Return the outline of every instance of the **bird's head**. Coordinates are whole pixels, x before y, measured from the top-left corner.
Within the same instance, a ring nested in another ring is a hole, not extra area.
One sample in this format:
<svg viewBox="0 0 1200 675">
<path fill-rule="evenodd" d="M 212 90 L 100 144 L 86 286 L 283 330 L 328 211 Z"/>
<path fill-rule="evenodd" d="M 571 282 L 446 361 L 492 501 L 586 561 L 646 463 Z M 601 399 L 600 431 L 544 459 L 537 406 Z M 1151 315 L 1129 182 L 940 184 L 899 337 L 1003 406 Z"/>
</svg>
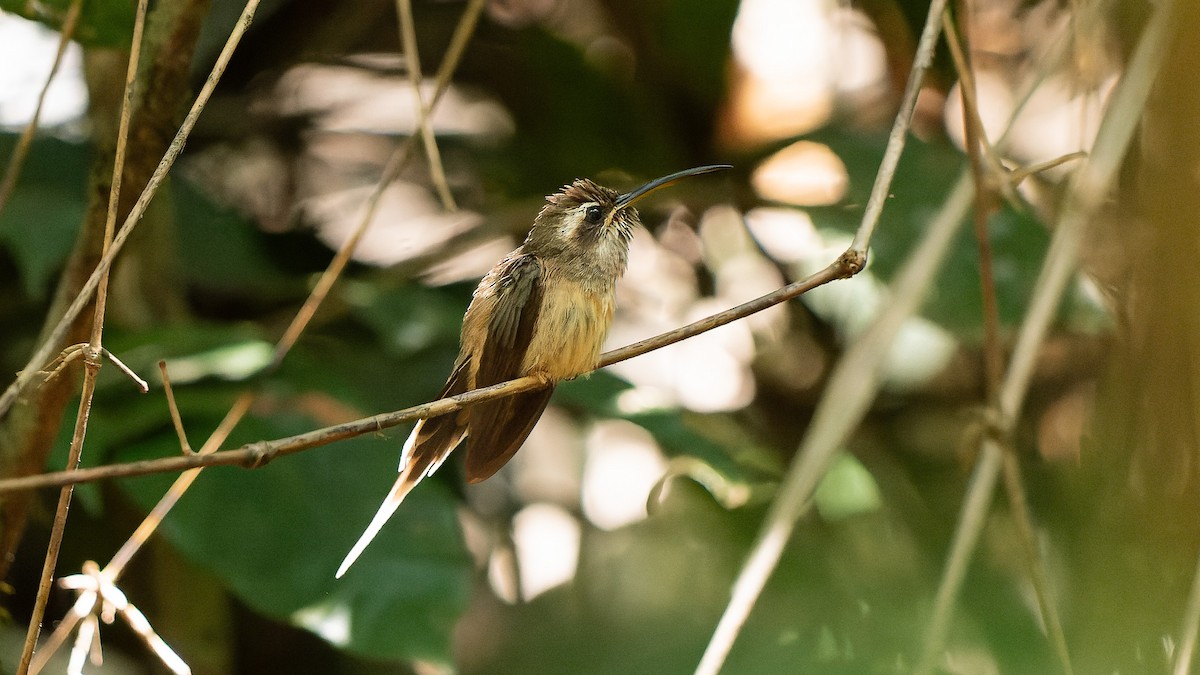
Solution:
<svg viewBox="0 0 1200 675">
<path fill-rule="evenodd" d="M 538 215 L 525 243 L 525 250 L 546 256 L 567 255 L 603 255 L 605 251 L 613 250 L 621 253 L 622 259 L 633 233 L 633 228 L 641 224 L 637 210 L 633 207 L 634 203 L 656 190 L 687 177 L 732 168 L 728 165 L 711 165 L 688 169 L 653 180 L 623 194 L 585 179 L 579 179 L 546 198 L 547 203 Z"/>
</svg>

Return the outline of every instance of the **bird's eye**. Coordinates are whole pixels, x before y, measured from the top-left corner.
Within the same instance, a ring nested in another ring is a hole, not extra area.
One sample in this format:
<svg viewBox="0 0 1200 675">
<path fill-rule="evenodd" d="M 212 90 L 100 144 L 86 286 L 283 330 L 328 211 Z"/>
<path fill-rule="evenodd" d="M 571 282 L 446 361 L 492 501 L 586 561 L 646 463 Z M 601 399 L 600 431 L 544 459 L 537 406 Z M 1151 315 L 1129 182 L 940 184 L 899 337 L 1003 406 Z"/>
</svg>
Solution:
<svg viewBox="0 0 1200 675">
<path fill-rule="evenodd" d="M 594 225 L 600 223 L 602 218 L 603 212 L 599 205 L 591 205 L 586 210 L 584 216 L 584 221 L 589 224 Z"/>
</svg>

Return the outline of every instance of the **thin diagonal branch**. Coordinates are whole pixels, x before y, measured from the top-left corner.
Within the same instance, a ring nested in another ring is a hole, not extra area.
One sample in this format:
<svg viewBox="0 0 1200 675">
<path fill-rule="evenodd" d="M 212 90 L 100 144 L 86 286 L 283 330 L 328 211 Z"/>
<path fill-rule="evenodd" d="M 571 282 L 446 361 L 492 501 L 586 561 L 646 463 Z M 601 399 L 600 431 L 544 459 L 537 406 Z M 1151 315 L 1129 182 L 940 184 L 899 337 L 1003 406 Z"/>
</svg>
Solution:
<svg viewBox="0 0 1200 675">
<path fill-rule="evenodd" d="M 975 202 L 972 212 L 975 236 L 979 252 L 979 269 L 983 316 L 984 338 L 983 350 L 986 400 L 990 406 L 997 395 L 1003 373 L 1003 352 L 1000 344 L 999 327 L 999 314 L 996 295 L 992 253 L 988 225 L 990 218 L 998 209 L 998 201 L 993 186 L 1000 182 L 989 180 L 983 157 L 985 150 L 980 145 L 987 146 L 987 136 L 980 118 L 975 91 L 974 78 L 967 51 L 961 44 L 968 38 L 964 35 L 960 41 L 949 7 L 942 15 L 943 30 L 960 79 L 959 88 L 961 93 L 965 146 L 975 187 Z"/>
<path fill-rule="evenodd" d="M 912 257 L 896 285 L 897 301 L 886 311 L 850 351 L 833 375 L 822 402 L 844 396 L 850 408 L 834 413 L 828 405 L 819 405 L 812 426 L 775 499 L 746 562 L 737 576 L 731 597 L 697 667 L 696 675 L 715 675 L 720 671 L 743 625 L 776 566 L 794 526 L 804 512 L 812 492 L 829 463 L 840 440 L 848 434 L 872 398 L 873 388 L 862 386 L 861 379 L 867 373 L 877 373 L 887 346 L 903 321 L 915 308 L 915 298 L 921 297 L 939 264 L 965 208 L 955 196 L 966 193 L 963 181 L 949 199 L 916 256 Z M 907 137 L 917 99 L 926 72 L 932 61 L 947 0 L 932 0 L 905 89 L 864 215 L 849 251 L 857 255 L 860 264 L 865 262 L 868 246 L 886 200 Z M 847 363 L 863 366 L 857 372 L 848 371 Z"/>
<path fill-rule="evenodd" d="M 96 379 L 103 363 L 103 347 L 101 343 L 108 286 L 108 275 L 106 270 L 99 280 L 94 311 L 90 342 L 84 350 L 84 383 L 70 446 L 66 471 L 73 471 L 79 466 L 95 389 Z M 148 3 L 147 0 L 140 0 L 136 14 L 123 99 L 102 250 L 103 255 L 111 246 L 119 202 L 121 178 L 124 168 L 129 126 L 133 104 L 133 94 Z M 64 486 L 60 491 L 34 607 L 17 671 L 19 675 L 25 675 L 28 671 L 39 636 L 73 493 L 73 486 Z M 68 18 L 77 18 L 79 6 L 73 5 L 74 14 Z M 59 59 L 63 51 L 60 45 Z"/>
<path fill-rule="evenodd" d="M 159 360 L 159 367 L 163 385 L 163 390 L 167 400 L 168 408 L 172 423 L 179 440 L 181 452 L 185 455 L 194 454 L 187 437 L 186 432 L 183 426 L 182 418 L 175 400 L 174 391 L 170 381 L 166 360 Z"/>
<path fill-rule="evenodd" d="M 446 210 L 452 211 L 457 209 L 453 196 L 449 188 L 436 139 L 430 119 L 432 105 L 426 105 L 422 88 L 423 79 L 411 4 L 411 0 L 396 0 L 402 48 L 409 73 L 409 77 L 414 94 L 415 110 L 429 165 L 431 179 Z"/>
<path fill-rule="evenodd" d="M 248 0 L 217 59 L 209 76 L 167 150 L 129 214 L 115 235 L 108 253 L 102 257 L 93 272 L 58 322 L 32 356 L 17 378 L 0 397 L 0 418 L 7 413 L 25 387 L 29 385 L 41 365 L 47 362 L 63 340 L 71 325 L 92 299 L 101 281 L 147 209 L 151 201 L 180 153 L 197 120 L 207 103 L 241 39 L 251 22 L 260 0 Z"/>
<path fill-rule="evenodd" d="M 906 142 L 917 100 L 926 72 L 932 63 L 940 31 L 940 18 L 947 4 L 946 0 L 933 0 L 916 51 L 900 106 L 888 138 L 887 145 L 861 222 L 850 249 L 857 252 L 865 258 L 869 244 L 889 194 L 892 181 Z"/>
<path fill-rule="evenodd" d="M 964 174 L 957 183 L 912 256 L 898 274 L 889 294 L 893 299 L 887 308 L 848 350 L 833 372 L 802 444 L 778 491 L 749 555 L 735 581 L 731 598 L 696 670 L 696 674 L 713 675 L 719 672 L 744 623 L 775 568 L 797 521 L 804 515 L 816 487 L 843 443 L 867 411 L 879 386 L 882 365 L 894 338 L 901 326 L 915 311 L 941 265 L 971 201 L 971 183 Z"/>
<path fill-rule="evenodd" d="M 38 640 L 59 553 L 73 491 L 73 484 L 67 484 L 61 488 L 47 548 L 35 602 L 17 670 L 17 675 L 26 675 Z M 70 447 L 65 473 L 69 475 L 78 467 L 95 385 L 95 376 L 99 369 L 99 355 L 89 354 L 85 359 L 85 377 Z"/>
<path fill-rule="evenodd" d="M 386 189 L 398 176 L 412 149 L 415 137 L 410 137 L 395 150 L 386 162 L 380 178 L 365 205 L 364 212 L 359 224 L 351 235 L 342 245 L 315 285 L 313 290 L 278 343 L 273 364 L 277 366 L 299 337 L 348 263 L 370 224 L 374 219 Z M 473 33 L 479 17 L 486 3 L 482 0 L 470 0 L 462 18 L 457 27 L 437 75 L 437 85 L 430 103 L 430 109 L 436 106 L 447 89 L 452 75 Z"/>
<path fill-rule="evenodd" d="M 69 452 L 67 472 L 75 470 L 79 463 L 91 408 L 96 378 L 102 363 L 102 336 L 109 270 L 120 247 L 139 220 L 176 157 L 182 149 L 183 143 L 212 92 L 252 14 L 258 0 L 249 0 L 242 19 L 233 31 L 209 78 L 169 148 L 119 231 L 114 234 L 133 103 L 133 94 L 148 3 L 140 0 L 136 16 L 126 80 L 104 234 L 101 260 L 67 311 L 31 360 L 31 367 L 43 362 L 60 342 L 94 293 L 96 298 L 90 341 L 83 351 L 85 368 L 82 392 Z M 17 671 L 18 675 L 28 673 L 39 635 L 73 492 L 73 484 L 61 488 L 34 607 Z M 23 382 L 28 382 L 37 372 L 27 367 L 0 399 L 0 416 L 15 402 Z"/>
</svg>

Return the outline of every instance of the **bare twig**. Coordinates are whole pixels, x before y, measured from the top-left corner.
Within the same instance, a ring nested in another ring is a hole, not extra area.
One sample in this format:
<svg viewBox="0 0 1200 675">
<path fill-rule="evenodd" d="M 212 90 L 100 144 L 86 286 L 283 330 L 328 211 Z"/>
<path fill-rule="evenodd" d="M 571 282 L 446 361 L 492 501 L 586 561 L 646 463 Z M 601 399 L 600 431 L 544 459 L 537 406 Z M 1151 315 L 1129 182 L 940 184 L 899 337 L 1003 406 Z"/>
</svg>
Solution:
<svg viewBox="0 0 1200 675">
<path fill-rule="evenodd" d="M 1041 617 L 1052 646 L 1064 675 L 1072 675 L 1074 671 L 1064 629 L 1050 589 L 1049 576 L 1033 525 L 1033 521 L 1021 476 L 1019 456 L 1010 439 L 1006 439 L 1002 449 L 1002 465 L 1005 488 L 1022 551 L 1028 567 L 1029 576 L 1038 604 Z"/>
<path fill-rule="evenodd" d="M 160 500 L 104 568 L 104 572 L 114 581 L 120 577 L 127 565 L 159 526 L 162 520 L 200 475 L 199 468 L 181 474 Z M 213 454 L 247 412 L 255 399 L 254 393 L 249 391 L 242 393 L 198 453 L 181 456 L 186 459 L 202 457 Z"/>
<path fill-rule="evenodd" d="M 171 143 L 121 227 L 115 234 L 109 251 L 101 259 L 93 272 L 58 322 L 32 356 L 17 378 L 0 396 L 0 418 L 6 414 L 22 391 L 63 340 L 69 328 L 93 297 L 102 279 L 145 212 L 158 189 L 181 152 L 199 116 L 209 99 L 243 35 L 248 28 L 260 0 L 248 0 L 246 5 L 216 61 L 210 74 Z"/>
<path fill-rule="evenodd" d="M 114 365 L 118 370 L 132 381 L 137 386 L 140 393 L 146 393 L 150 390 L 148 383 L 125 364 L 108 349 L 101 347 L 100 351 L 102 356 Z"/>
<path fill-rule="evenodd" d="M 714 675 L 719 672 L 744 623 L 778 561 L 787 539 L 804 511 L 812 492 L 832 457 L 837 440 L 849 433 L 857 419 L 856 406 L 865 412 L 872 389 L 861 384 L 864 373 L 876 373 L 884 351 L 902 321 L 913 309 L 913 301 L 909 295 L 899 295 L 896 302 L 858 342 L 860 353 L 852 347 L 833 376 L 822 402 L 836 395 L 846 395 L 850 401 L 849 412 L 831 413 L 827 405 L 819 405 L 812 426 L 773 503 L 747 561 L 738 574 L 731 597 L 697 667 L 697 675 Z M 917 98 L 926 72 L 932 61 L 940 30 L 940 20 L 947 0 L 932 0 L 902 100 L 861 222 L 850 249 L 844 256 L 855 255 L 860 266 L 865 261 L 869 242 L 880 216 L 905 144 Z M 953 233 L 962 214 L 953 196 L 946 203 L 936 225 L 931 227 L 921 253 L 910 260 L 903 278 L 916 286 L 905 291 L 921 293 L 939 263 L 949 240 L 939 238 Z M 864 367 L 857 372 L 847 372 L 846 364 L 860 361 Z"/>
<path fill-rule="evenodd" d="M 73 484 L 67 484 L 61 488 L 53 522 L 35 602 L 17 670 L 18 675 L 26 675 L 38 640 L 57 561 L 73 491 Z M 85 360 L 85 377 L 69 452 L 65 473 L 69 474 L 79 465 L 95 384 L 95 375 L 99 368 L 100 360 L 97 354 L 88 354 Z"/>
<path fill-rule="evenodd" d="M 62 373 L 72 362 L 82 357 L 84 349 L 88 343 L 76 343 L 65 348 L 51 361 L 43 368 L 39 370 L 38 374 L 43 376 L 41 384 L 45 384 Z"/>
<path fill-rule="evenodd" d="M 452 211 L 457 209 L 453 196 L 449 188 L 436 139 L 430 120 L 432 105 L 426 106 L 422 89 L 423 81 L 411 4 L 411 0 L 396 0 L 397 10 L 399 18 L 401 43 L 414 96 L 415 110 L 429 165 L 431 178 L 445 209 Z"/>
<path fill-rule="evenodd" d="M 386 189 L 399 174 L 413 146 L 415 137 L 410 137 L 392 153 L 386 162 L 380 178 L 365 205 L 363 216 L 353 233 L 342 245 L 318 280 L 309 296 L 278 343 L 273 364 L 278 365 L 311 320 L 349 261 L 370 224 L 374 219 Z M 485 5 L 485 0 L 470 0 L 462 18 L 457 26 L 437 75 L 437 85 L 430 106 L 431 110 L 436 106 L 447 89 L 452 75 L 467 45 Z"/>
<path fill-rule="evenodd" d="M 890 191 L 891 183 L 904 148 L 916 103 L 925 74 L 932 62 L 940 30 L 940 17 L 946 6 L 946 0 L 933 0 L 916 51 L 900 106 L 888 138 L 887 145 L 861 222 L 850 249 L 865 257 L 870 240 L 880 217 Z"/>
<path fill-rule="evenodd" d="M 943 15 L 943 29 L 960 79 L 966 146 L 975 187 L 974 226 L 979 255 L 979 267 L 984 329 L 984 367 L 985 399 L 990 410 L 995 409 L 1003 375 L 1003 354 L 999 332 L 1000 323 L 993 268 L 993 257 L 988 223 L 999 207 L 997 189 L 1004 190 L 1010 202 L 1016 203 L 1016 183 L 1000 165 L 988 140 L 979 111 L 975 87 L 975 80 L 968 49 L 963 46 L 970 38 L 964 31 L 961 40 L 949 9 Z M 1064 674 L 1071 675 L 1073 671 L 1066 639 L 1058 613 L 1049 590 L 1049 585 L 1021 478 L 1019 457 L 1010 443 L 1003 443 L 1004 484 L 1042 619 Z M 960 2 L 960 24 L 966 26 L 967 3 Z M 994 440 L 985 434 L 981 439 L 985 444 Z M 990 173 L 983 163 L 986 156 L 990 161 Z"/>
<path fill-rule="evenodd" d="M 101 366 L 102 338 L 109 272 L 111 263 L 124 239 L 138 221 L 174 159 L 182 149 L 183 142 L 207 100 L 236 43 L 234 36 L 244 31 L 256 0 L 249 0 L 244 20 L 236 27 L 211 76 L 177 134 L 175 139 L 130 213 L 119 233 L 114 234 L 133 103 L 133 96 L 148 1 L 140 0 L 136 16 L 124 93 L 104 235 L 101 261 L 65 315 L 40 348 L 39 353 L 52 350 L 84 307 L 93 291 L 96 299 L 90 341 L 84 351 L 85 374 L 80 403 L 70 447 L 67 471 L 73 471 L 79 464 L 95 387 L 95 380 Z M 61 490 L 36 600 L 17 673 L 23 675 L 27 674 L 39 634 L 74 486 L 64 486 Z M 10 389 L 13 393 L 11 400 L 15 399 L 25 372 Z M 45 359 L 34 354 L 33 365 Z M 0 402 L 0 415 L 7 408 Z"/>
<path fill-rule="evenodd" d="M 933 615 L 927 630 L 923 655 L 915 673 L 929 673 L 940 653 L 951 616 L 952 607 L 970 562 L 971 554 L 983 529 L 984 522 L 987 516 L 1003 459 L 1003 448 L 992 438 L 988 437 L 983 444 L 979 455 L 961 507 L 955 534 L 935 599 Z"/>
<path fill-rule="evenodd" d="M 1014 187 L 1018 186 L 1022 182 L 1031 175 L 1035 175 L 1074 160 L 1085 158 L 1088 154 L 1083 151 L 1077 151 L 1055 158 L 1016 169 L 1010 172 L 1009 176 L 1009 180 Z"/>
<path fill-rule="evenodd" d="M 985 151 L 980 145 L 988 145 L 987 136 L 979 116 L 973 75 L 967 51 L 962 46 L 966 36 L 960 40 L 949 8 L 942 14 L 943 30 L 959 76 L 966 151 L 975 187 L 975 202 L 972 214 L 976 240 L 979 251 L 979 264 L 984 334 L 983 350 L 986 398 L 990 406 L 998 392 L 1003 370 L 1003 353 L 999 340 L 999 318 L 993 270 L 993 258 L 988 227 L 989 220 L 999 206 L 993 187 L 1001 182 L 989 180 L 983 157 Z"/>
<path fill-rule="evenodd" d="M 1009 202 L 1017 206 L 1021 203 L 1016 193 L 1016 183 L 1005 179 L 1007 172 L 985 132 L 980 114 L 973 70 L 970 66 L 969 55 L 962 43 L 968 38 L 964 35 L 961 41 L 950 12 L 948 8 L 942 18 L 943 29 L 947 46 L 960 79 L 959 90 L 963 105 L 964 143 L 977 183 L 986 185 L 983 189 L 992 208 L 996 206 L 995 191 L 999 190 Z M 964 14 L 967 10 L 966 3 L 960 0 L 959 6 Z"/>
<path fill-rule="evenodd" d="M 54 631 L 45 641 L 35 655 L 29 669 L 30 675 L 35 675 L 43 669 L 53 654 L 65 643 L 66 639 L 75 629 L 85 617 L 90 615 L 97 599 L 96 595 L 81 594 L 63 619 L 59 622 Z"/>
<path fill-rule="evenodd" d="M 107 269 L 101 276 L 97 289 L 90 342 L 83 350 L 85 370 L 80 403 L 72 435 L 66 471 L 74 471 L 79 464 L 95 389 L 95 382 L 103 362 L 102 334 L 108 286 Z M 148 1 L 140 0 L 134 26 L 120 121 L 102 250 L 102 254 L 107 253 L 112 243 L 120 192 L 121 176 L 124 169 L 126 145 L 133 101 L 133 96 Z M 69 509 L 73 494 L 73 486 L 64 486 L 61 490 L 36 598 L 18 668 L 19 675 L 27 673 L 37 643 Z M 145 387 L 145 383 L 110 353 L 110 358 L 121 366 L 121 370 Z"/>
<path fill-rule="evenodd" d="M 535 376 L 517 379 L 407 408 L 276 440 L 253 443 L 236 449 L 217 452 L 202 450 L 197 454 L 126 463 L 25 477 L 0 480 L 0 494 L 11 491 L 101 480 L 112 478 L 197 469 L 201 467 L 237 465 L 253 468 L 260 467 L 278 456 L 287 455 L 360 435 L 375 432 L 417 419 L 440 415 L 482 402 L 531 390 L 543 385 Z M 676 329 L 604 354 L 598 367 L 602 367 L 638 356 L 727 324 L 796 297 L 820 285 L 853 275 L 859 269 L 844 255 L 828 267 L 803 280 L 795 282 L 759 298 Z"/>
<path fill-rule="evenodd" d="M 998 400 L 997 432 L 1006 437 L 1011 432 L 1027 391 L 1038 349 L 1049 327 L 1064 291 L 1074 272 L 1086 223 L 1103 201 L 1115 177 L 1138 122 L 1152 83 L 1166 53 L 1175 7 L 1174 0 L 1167 0 L 1158 6 L 1143 32 L 1126 73 L 1113 93 L 1109 109 L 1102 122 L 1090 158 L 1071 180 L 1065 205 L 1032 296 L 1031 303 L 1021 328 Z M 982 515 L 967 517 L 977 506 L 986 512 L 998 473 L 1002 469 L 1001 447 L 994 442 L 984 443 L 953 540 L 924 645 L 918 673 L 930 673 L 941 653 L 954 604 L 982 525 Z"/>
<path fill-rule="evenodd" d="M 892 299 L 887 308 L 848 350 L 835 368 L 815 412 L 807 433 L 779 489 L 748 557 L 735 581 L 731 598 L 696 670 L 698 674 L 715 675 L 721 668 L 745 621 L 775 568 L 797 521 L 807 510 L 812 494 L 843 442 L 866 413 L 879 386 L 882 365 L 897 331 L 914 312 L 940 266 L 971 201 L 970 181 L 964 175 L 949 195 L 941 210 L 930 224 L 916 250 L 897 276 L 890 291 Z"/>
<path fill-rule="evenodd" d="M 160 369 L 164 389 L 173 426 L 178 436 L 181 450 L 184 455 L 190 455 L 194 453 L 189 443 L 183 426 L 181 417 L 170 381 L 167 366 L 165 360 L 160 360 L 158 364 Z"/>
<path fill-rule="evenodd" d="M 60 41 L 50 71 L 40 92 L 31 118 L 23 130 L 10 158 L 3 180 L 0 184 L 0 213 L 4 210 L 18 181 L 38 127 L 40 117 L 48 91 L 61 65 L 63 57 L 76 29 L 81 12 L 82 0 L 72 0 L 65 15 L 60 33 Z"/>
<path fill-rule="evenodd" d="M 89 343 L 76 343 L 64 349 L 38 373 L 43 375 L 43 384 L 56 377 L 71 363 L 77 359 L 82 358 L 89 347 Z M 100 347 L 99 354 L 112 363 L 137 386 L 141 393 L 147 393 L 149 389 L 149 384 L 107 349 Z"/>
</svg>

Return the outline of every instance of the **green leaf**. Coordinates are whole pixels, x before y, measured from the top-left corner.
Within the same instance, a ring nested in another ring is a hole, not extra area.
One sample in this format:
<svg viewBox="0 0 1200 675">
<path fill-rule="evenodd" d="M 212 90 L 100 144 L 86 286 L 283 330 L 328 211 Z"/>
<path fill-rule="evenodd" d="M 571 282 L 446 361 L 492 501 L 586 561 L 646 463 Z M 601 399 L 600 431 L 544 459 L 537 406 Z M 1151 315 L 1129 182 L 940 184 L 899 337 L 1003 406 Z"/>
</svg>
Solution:
<svg viewBox="0 0 1200 675">
<path fill-rule="evenodd" d="M 253 298 L 258 302 L 301 295 L 302 287 L 295 276 L 286 274 L 281 264 L 292 252 L 296 240 L 286 235 L 268 235 L 262 232 L 250 221 L 231 209 L 219 206 L 184 179 L 171 182 L 171 194 L 177 224 L 178 250 L 189 285 L 224 294 Z M 298 257 L 309 257 L 302 253 Z"/>
<path fill-rule="evenodd" d="M 89 153 L 84 145 L 44 137 L 34 141 L 18 184 L 0 217 L 0 244 L 10 250 L 20 270 L 23 290 L 28 297 L 38 300 L 46 296 L 50 279 L 63 265 L 69 255 L 86 210 L 85 200 Z M 10 157 L 15 147 L 17 135 L 0 134 L 0 157 Z"/>
<path fill-rule="evenodd" d="M 966 165 L 964 156 L 955 148 L 946 144 L 930 144 L 911 137 L 900 162 L 883 217 L 871 242 L 870 272 L 889 282 L 910 255 Z M 1046 228 L 1029 213 L 1019 213 L 1006 204 L 989 222 L 996 290 L 1001 322 L 1014 325 L 1022 317 L 1050 239 Z M 961 335 L 974 336 L 980 333 L 982 306 L 979 273 L 979 251 L 973 228 L 962 228 L 922 310 L 926 317 Z M 810 136 L 810 140 L 825 143 L 845 161 L 850 177 L 850 189 L 844 205 L 810 210 L 819 227 L 831 227 L 851 232 L 857 227 L 886 143 L 884 136 L 863 137 L 833 130 Z"/>
<path fill-rule="evenodd" d="M 73 36 L 74 41 L 86 46 L 115 47 L 128 47 L 132 36 L 135 3 L 128 0 L 86 0 L 82 4 L 80 17 Z M 36 3 L 25 0 L 0 0 L 0 9 L 43 24 L 60 32 L 72 0 L 40 0 Z"/>
<path fill-rule="evenodd" d="M 406 427 L 280 458 L 262 469 L 214 468 L 206 470 L 164 521 L 162 533 L 193 562 L 213 572 L 236 596 L 261 613 L 310 629 L 340 647 L 376 658 L 449 662 L 451 629 L 466 606 L 474 566 L 463 542 L 456 514 L 456 499 L 442 481 L 427 481 L 415 491 L 346 576 L 335 581 L 333 573 L 386 494 L 396 476 L 398 455 Z M 235 328 L 197 323 L 168 326 L 132 334 L 111 330 L 109 344 L 137 370 L 148 376 L 157 358 L 168 358 L 181 415 L 192 445 L 199 446 L 254 377 L 261 379 L 260 405 L 236 429 L 224 448 L 301 433 L 331 423 L 314 419 L 307 411 L 355 409 L 366 396 L 341 398 L 344 392 L 379 388 L 378 397 L 419 402 L 415 391 L 427 383 L 386 376 L 393 368 L 381 368 L 379 352 L 351 341 L 335 351 L 307 342 L 297 346 L 281 370 L 264 379 L 258 371 L 271 344 L 245 325 Z M 177 455 L 180 449 L 159 386 L 146 396 L 131 394 L 128 383 L 106 369 L 89 430 L 86 465 Z M 149 510 L 169 488 L 175 475 L 159 475 L 119 480 L 118 485 L 143 509 Z M 361 380 L 364 373 L 376 373 L 380 386 Z M 403 359 L 393 369 L 404 371 Z M 364 415 L 385 408 L 367 408 Z"/>
<path fill-rule="evenodd" d="M 357 438 L 329 447 L 283 458 L 260 470 L 209 469 L 200 477 L 163 523 L 163 532 L 181 552 L 222 579 L 239 598 L 262 613 L 306 627 L 339 646 L 376 658 L 450 660 L 450 631 L 466 605 L 472 567 L 456 518 L 453 497 L 438 482 L 427 482 L 410 497 L 344 579 L 334 580 L 333 573 L 395 478 L 398 439 Z M 244 420 L 231 444 L 294 434 L 317 426 L 302 416 L 284 413 L 269 417 Z M 149 510 L 167 490 L 173 476 L 151 476 L 121 481 L 122 488 L 142 507 Z M 176 453 L 171 437 L 161 434 L 128 447 L 122 459 Z"/>
<path fill-rule="evenodd" d="M 821 480 L 814 495 L 814 502 L 822 517 L 828 520 L 839 520 L 878 509 L 881 504 L 881 495 L 879 487 L 870 473 L 854 456 L 843 452 L 838 455 L 829 470 Z"/>
</svg>

